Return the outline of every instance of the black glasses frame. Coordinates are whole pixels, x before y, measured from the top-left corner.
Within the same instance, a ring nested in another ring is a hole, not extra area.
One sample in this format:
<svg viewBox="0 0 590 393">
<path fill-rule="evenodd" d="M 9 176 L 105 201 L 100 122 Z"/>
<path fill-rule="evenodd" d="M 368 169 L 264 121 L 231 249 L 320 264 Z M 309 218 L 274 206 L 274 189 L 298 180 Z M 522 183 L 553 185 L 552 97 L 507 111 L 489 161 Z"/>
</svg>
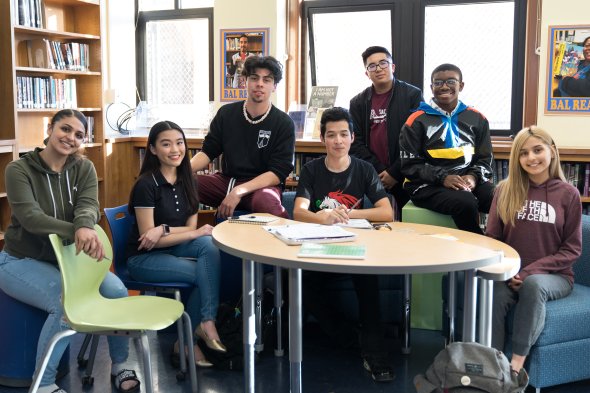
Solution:
<svg viewBox="0 0 590 393">
<path fill-rule="evenodd" d="M 388 59 L 383 59 L 376 63 L 369 64 L 366 68 L 367 71 L 370 72 L 375 72 L 377 69 L 378 66 L 381 69 L 385 69 L 389 67 L 392 64 L 391 61 L 387 60 Z"/>
</svg>

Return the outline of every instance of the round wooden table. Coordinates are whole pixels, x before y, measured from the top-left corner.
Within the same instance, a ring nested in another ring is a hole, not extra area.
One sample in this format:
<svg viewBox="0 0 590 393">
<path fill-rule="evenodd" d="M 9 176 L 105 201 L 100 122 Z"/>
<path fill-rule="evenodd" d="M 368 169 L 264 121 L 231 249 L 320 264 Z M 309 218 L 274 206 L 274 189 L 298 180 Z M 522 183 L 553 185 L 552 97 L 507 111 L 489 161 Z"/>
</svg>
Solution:
<svg viewBox="0 0 590 393">
<path fill-rule="evenodd" d="M 254 345 L 256 338 L 254 331 L 255 320 L 254 309 L 254 262 L 288 268 L 289 284 L 290 315 L 289 322 L 289 354 L 291 366 L 291 392 L 301 392 L 301 363 L 302 359 L 301 338 L 302 319 L 301 312 L 301 270 L 359 274 L 404 274 L 465 271 L 465 292 L 463 341 L 475 341 L 475 307 L 476 297 L 475 274 L 477 270 L 494 265 L 498 277 L 521 266 L 519 256 L 513 248 L 499 241 L 483 236 L 455 229 L 419 224 L 395 222 L 389 224 L 391 230 L 346 229 L 357 234 L 356 240 L 350 244 L 365 245 L 367 250 L 365 259 L 356 260 L 346 259 L 303 258 L 296 257 L 300 246 L 289 246 L 257 225 L 233 223 L 226 222 L 216 225 L 212 234 L 214 242 L 221 250 L 243 259 L 243 306 L 245 363 L 245 392 L 254 392 Z M 297 223 L 290 220 L 279 219 L 269 225 L 284 225 Z M 493 278 L 495 274 L 491 273 L 487 278 Z"/>
</svg>

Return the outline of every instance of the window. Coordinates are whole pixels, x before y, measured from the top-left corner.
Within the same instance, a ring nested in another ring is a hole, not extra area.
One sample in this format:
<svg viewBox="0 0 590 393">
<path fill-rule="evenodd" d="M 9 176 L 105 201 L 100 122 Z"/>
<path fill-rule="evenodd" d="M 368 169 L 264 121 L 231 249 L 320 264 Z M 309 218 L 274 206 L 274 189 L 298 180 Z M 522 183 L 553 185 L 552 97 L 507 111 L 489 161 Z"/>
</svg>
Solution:
<svg viewBox="0 0 590 393">
<path fill-rule="evenodd" d="M 141 101 L 146 101 L 151 111 L 151 116 L 160 119 L 169 119 L 175 121 L 184 128 L 204 128 L 208 127 L 209 102 L 213 100 L 213 63 L 212 36 L 213 12 L 212 8 L 140 11 L 138 15 L 137 42 L 138 95 Z M 141 2 L 149 7 L 147 0 Z"/>
<path fill-rule="evenodd" d="M 485 115 L 489 121 L 491 130 L 511 130 L 512 109 L 514 17 L 515 8 L 513 0 L 486 3 L 431 5 L 425 6 L 424 41 L 424 97 L 427 102 L 431 99 L 430 83 L 431 71 L 441 63 L 453 63 L 461 69 L 465 86 L 459 98 L 466 104 L 474 107 Z"/>
<path fill-rule="evenodd" d="M 368 86 L 370 82 L 365 74 L 361 54 L 368 46 L 379 45 L 388 48 L 392 48 L 392 5 L 374 6 L 334 7 L 327 7 L 321 2 L 308 2 L 309 6 L 308 13 L 308 23 L 310 34 L 310 57 L 306 68 L 310 70 L 311 74 L 307 81 L 306 91 L 311 92 L 311 86 L 338 86 L 336 105 L 348 108 L 350 99 Z M 362 28 L 367 26 L 371 28 Z"/>
<path fill-rule="evenodd" d="M 308 54 L 301 76 L 306 82 L 302 85 L 302 99 L 306 99 L 312 85 L 339 85 L 336 105 L 347 107 L 350 99 L 371 84 L 365 75 L 360 55 L 368 46 L 380 45 L 390 49 L 396 66 L 394 77 L 422 88 L 426 102 L 431 98 L 430 75 L 433 68 L 442 63 L 454 63 L 462 69 L 466 85 L 461 97 L 464 102 L 479 109 L 490 121 L 492 135 L 510 135 L 522 128 L 524 57 L 527 2 L 510 0 L 411 0 L 303 0 L 303 11 L 309 36 L 308 42 L 302 37 L 305 46 L 302 52 Z"/>
</svg>

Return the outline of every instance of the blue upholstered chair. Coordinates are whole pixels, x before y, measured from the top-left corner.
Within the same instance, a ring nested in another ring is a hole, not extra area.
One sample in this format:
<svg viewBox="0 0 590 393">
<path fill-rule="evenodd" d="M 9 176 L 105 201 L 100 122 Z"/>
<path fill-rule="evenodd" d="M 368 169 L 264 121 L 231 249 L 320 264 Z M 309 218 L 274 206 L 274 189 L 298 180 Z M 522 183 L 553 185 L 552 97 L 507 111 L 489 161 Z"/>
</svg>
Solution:
<svg viewBox="0 0 590 393">
<path fill-rule="evenodd" d="M 0 364 L 0 385 L 12 387 L 29 387 L 34 373 L 37 353 L 37 344 L 40 332 L 47 318 L 47 312 L 16 300 L 0 289 L 0 315 L 5 316 L 0 324 L 0 347 L 2 351 L 2 360 Z M 69 345 L 59 365 L 57 379 L 69 372 Z"/>
<path fill-rule="evenodd" d="M 573 291 L 568 297 L 547 303 L 545 326 L 536 343 L 532 348 L 525 367 L 529 374 L 529 383 L 540 393 L 541 388 L 590 378 L 590 216 L 584 214 L 582 221 L 583 250 L 581 256 L 574 266 L 575 282 Z"/>
</svg>

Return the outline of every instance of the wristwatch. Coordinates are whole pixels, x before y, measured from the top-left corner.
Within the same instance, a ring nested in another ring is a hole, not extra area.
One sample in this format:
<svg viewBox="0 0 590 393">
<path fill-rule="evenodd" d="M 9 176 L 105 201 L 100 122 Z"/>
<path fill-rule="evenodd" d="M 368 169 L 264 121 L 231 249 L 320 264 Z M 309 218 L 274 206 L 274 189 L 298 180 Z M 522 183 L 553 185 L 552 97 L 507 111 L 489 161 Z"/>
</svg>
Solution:
<svg viewBox="0 0 590 393">
<path fill-rule="evenodd" d="M 170 233 L 170 228 L 168 224 L 162 224 L 163 232 L 163 236 L 168 236 Z"/>
</svg>

